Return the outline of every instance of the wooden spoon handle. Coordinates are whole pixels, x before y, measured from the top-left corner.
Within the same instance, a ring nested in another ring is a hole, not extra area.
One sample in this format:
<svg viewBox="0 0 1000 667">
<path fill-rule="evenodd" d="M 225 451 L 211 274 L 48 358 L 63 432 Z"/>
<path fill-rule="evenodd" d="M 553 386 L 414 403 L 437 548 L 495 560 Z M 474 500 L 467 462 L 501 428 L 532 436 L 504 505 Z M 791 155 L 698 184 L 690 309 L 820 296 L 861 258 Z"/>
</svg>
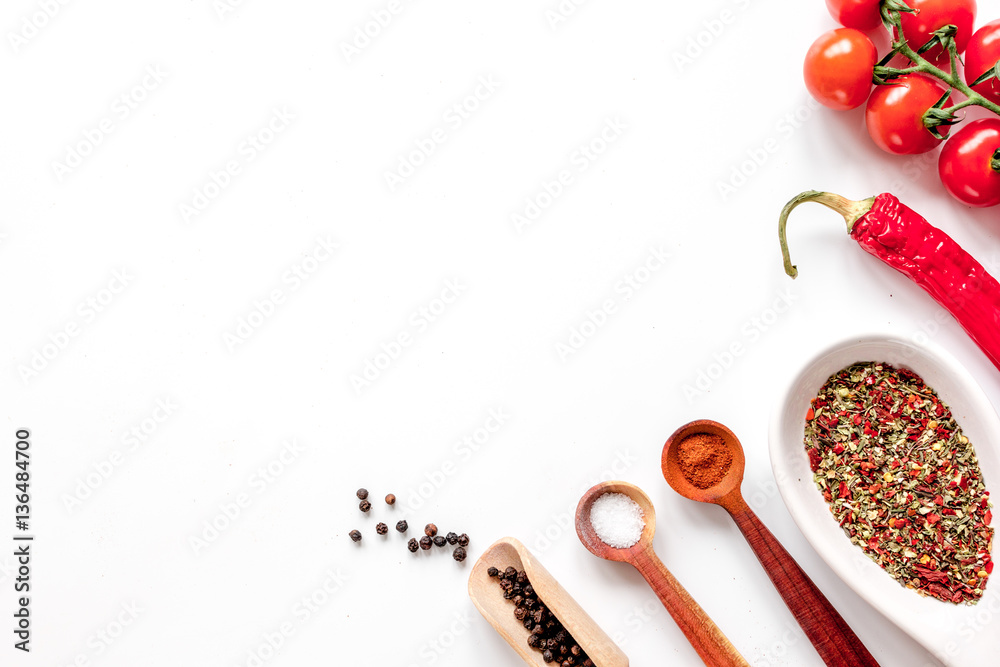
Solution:
<svg viewBox="0 0 1000 667">
<path fill-rule="evenodd" d="M 662 603 L 701 658 L 710 667 L 724 667 L 731 666 L 750 667 L 747 663 L 719 628 L 666 568 L 651 549 L 647 549 L 635 555 L 632 563 L 647 581 Z"/>
<path fill-rule="evenodd" d="M 786 604 L 826 665 L 842 667 L 878 667 L 878 663 L 849 626 L 824 595 L 767 528 L 743 501 L 732 507 L 727 507 L 750 546 Z"/>
</svg>

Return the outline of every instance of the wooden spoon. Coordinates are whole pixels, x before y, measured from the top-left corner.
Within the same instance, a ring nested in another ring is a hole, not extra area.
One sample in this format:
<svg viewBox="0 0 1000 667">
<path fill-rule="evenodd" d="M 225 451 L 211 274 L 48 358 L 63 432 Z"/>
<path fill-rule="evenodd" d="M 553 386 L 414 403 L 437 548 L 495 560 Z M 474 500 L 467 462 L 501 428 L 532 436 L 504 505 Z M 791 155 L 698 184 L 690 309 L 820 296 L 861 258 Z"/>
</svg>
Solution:
<svg viewBox="0 0 1000 667">
<path fill-rule="evenodd" d="M 513 603 L 505 599 L 497 580 L 488 576 L 487 570 L 491 565 L 502 571 L 510 566 L 518 570 L 523 569 L 541 601 L 549 608 L 595 664 L 601 667 L 629 667 L 628 658 L 611 639 L 534 557 L 524 545 L 514 538 L 505 537 L 492 544 L 477 561 L 471 572 L 468 586 L 469 594 L 475 606 L 527 664 L 539 666 L 547 665 L 542 658 L 542 653 L 528 646 L 527 639 L 530 633 L 515 617 Z"/>
<path fill-rule="evenodd" d="M 729 512 L 786 604 L 825 663 L 832 666 L 853 667 L 878 666 L 877 662 L 837 611 L 818 588 L 747 505 L 740 492 L 745 466 L 744 450 L 735 434 L 722 424 L 709 420 L 698 420 L 681 427 L 667 441 L 663 449 L 661 461 L 662 472 L 670 486 L 681 495 L 696 501 L 717 504 Z M 678 456 L 678 444 L 688 436 L 698 433 L 721 436 L 733 457 L 731 466 L 722 480 L 716 485 L 703 489 L 689 482 L 682 472 Z"/>
<path fill-rule="evenodd" d="M 603 559 L 628 563 L 634 566 L 646 580 L 704 662 L 711 667 L 738 665 L 750 667 L 722 632 L 667 569 L 656 555 L 652 547 L 652 540 L 655 529 L 655 512 L 649 497 L 636 486 L 621 481 L 613 481 L 597 484 L 583 496 L 576 511 L 575 520 L 577 533 L 584 546 L 595 555 Z M 595 532 L 590 520 L 591 508 L 595 500 L 607 493 L 622 493 L 634 500 L 642 510 L 645 524 L 639 541 L 631 547 L 617 548 L 604 543 Z"/>
</svg>

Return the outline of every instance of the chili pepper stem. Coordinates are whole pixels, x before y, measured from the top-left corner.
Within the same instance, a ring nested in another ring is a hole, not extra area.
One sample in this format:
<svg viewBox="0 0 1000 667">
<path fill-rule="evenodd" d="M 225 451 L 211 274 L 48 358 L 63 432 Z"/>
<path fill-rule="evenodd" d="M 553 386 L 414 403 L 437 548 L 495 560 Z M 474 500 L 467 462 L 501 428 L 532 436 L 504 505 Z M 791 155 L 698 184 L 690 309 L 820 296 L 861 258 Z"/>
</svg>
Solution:
<svg viewBox="0 0 1000 667">
<path fill-rule="evenodd" d="M 849 234 L 856 221 L 870 210 L 874 202 L 874 197 L 858 201 L 854 201 L 833 193 L 814 191 L 806 191 L 796 196 L 785 205 L 779 217 L 779 240 L 783 258 L 785 271 L 791 278 L 796 278 L 798 274 L 797 267 L 791 263 L 786 236 L 787 219 L 792 210 L 801 204 L 807 202 L 814 202 L 819 203 L 839 213 L 844 217 Z"/>
<path fill-rule="evenodd" d="M 992 170 L 996 172 L 1000 172 L 1000 149 L 998 149 L 992 154 L 990 165 Z"/>
</svg>

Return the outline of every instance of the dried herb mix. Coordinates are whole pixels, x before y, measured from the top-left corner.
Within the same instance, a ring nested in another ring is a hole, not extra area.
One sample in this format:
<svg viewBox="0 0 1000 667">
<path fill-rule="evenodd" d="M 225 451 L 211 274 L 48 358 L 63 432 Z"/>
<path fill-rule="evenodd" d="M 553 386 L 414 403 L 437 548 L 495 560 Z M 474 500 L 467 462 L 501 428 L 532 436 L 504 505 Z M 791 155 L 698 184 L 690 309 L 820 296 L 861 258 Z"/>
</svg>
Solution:
<svg viewBox="0 0 1000 667">
<path fill-rule="evenodd" d="M 991 506 L 972 443 L 962 432 L 947 405 L 915 373 L 883 363 L 860 362 L 839 371 L 826 381 L 807 412 L 804 442 L 816 483 L 841 527 L 851 540 L 901 584 L 920 593 L 953 603 L 974 602 L 981 598 L 993 565 L 991 555 L 993 534 Z"/>
</svg>

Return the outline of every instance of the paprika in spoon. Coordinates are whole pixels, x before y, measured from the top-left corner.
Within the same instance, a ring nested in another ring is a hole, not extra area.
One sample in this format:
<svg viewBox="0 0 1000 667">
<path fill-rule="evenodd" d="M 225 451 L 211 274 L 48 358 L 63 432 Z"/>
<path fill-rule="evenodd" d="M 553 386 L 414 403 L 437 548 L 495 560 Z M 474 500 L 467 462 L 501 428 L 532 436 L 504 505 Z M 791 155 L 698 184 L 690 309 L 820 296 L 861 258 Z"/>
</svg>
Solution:
<svg viewBox="0 0 1000 667">
<path fill-rule="evenodd" d="M 832 193 L 808 191 L 795 197 L 785 205 L 779 218 L 779 237 L 786 273 L 795 279 L 797 270 L 790 260 L 786 237 L 787 217 L 793 209 L 803 202 L 818 202 L 841 214 L 847 223 L 849 233 L 863 249 L 911 279 L 954 316 L 959 323 L 1000 370 L 1000 283 L 976 260 L 959 246 L 952 238 L 902 203 L 893 195 L 885 193 L 860 201 L 852 201 Z"/>
</svg>

